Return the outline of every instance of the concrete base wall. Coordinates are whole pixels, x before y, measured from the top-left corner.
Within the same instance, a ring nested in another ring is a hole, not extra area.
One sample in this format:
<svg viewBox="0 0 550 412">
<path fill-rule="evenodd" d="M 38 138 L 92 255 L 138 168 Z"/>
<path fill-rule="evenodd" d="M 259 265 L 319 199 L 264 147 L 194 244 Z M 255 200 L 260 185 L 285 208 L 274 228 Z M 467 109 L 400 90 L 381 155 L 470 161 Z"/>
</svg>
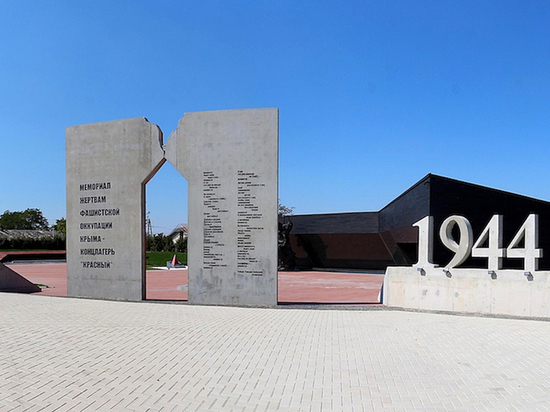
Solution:
<svg viewBox="0 0 550 412">
<path fill-rule="evenodd" d="M 532 317 L 550 317 L 550 272 L 546 271 L 534 272 L 532 276 L 525 276 L 524 270 L 501 270 L 496 272 L 496 277 L 489 274 L 487 269 L 452 269 L 448 275 L 439 267 L 424 267 L 424 275 L 414 267 L 388 267 L 385 277 L 383 292 L 383 303 L 388 306 L 415 309 L 521 316 Z"/>
</svg>

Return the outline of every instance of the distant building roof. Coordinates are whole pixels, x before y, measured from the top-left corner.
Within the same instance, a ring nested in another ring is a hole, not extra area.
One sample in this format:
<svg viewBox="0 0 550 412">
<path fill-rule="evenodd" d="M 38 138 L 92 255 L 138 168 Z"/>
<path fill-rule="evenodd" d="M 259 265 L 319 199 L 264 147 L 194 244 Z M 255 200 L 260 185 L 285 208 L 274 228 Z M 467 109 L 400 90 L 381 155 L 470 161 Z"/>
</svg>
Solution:
<svg viewBox="0 0 550 412">
<path fill-rule="evenodd" d="M 174 235 L 183 233 L 186 237 L 188 233 L 188 228 L 186 224 L 180 224 L 170 232 L 169 236 L 174 236 Z"/>
<path fill-rule="evenodd" d="M 11 240 L 12 239 L 35 239 L 52 238 L 59 234 L 55 231 L 39 230 L 0 230 L 0 238 Z"/>
</svg>

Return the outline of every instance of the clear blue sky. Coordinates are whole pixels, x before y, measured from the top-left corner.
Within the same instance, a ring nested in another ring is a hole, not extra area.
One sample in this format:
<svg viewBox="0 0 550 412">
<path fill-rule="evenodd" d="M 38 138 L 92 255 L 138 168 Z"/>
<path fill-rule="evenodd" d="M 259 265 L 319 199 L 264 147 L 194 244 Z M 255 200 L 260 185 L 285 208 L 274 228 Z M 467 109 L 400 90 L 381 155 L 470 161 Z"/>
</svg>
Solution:
<svg viewBox="0 0 550 412">
<path fill-rule="evenodd" d="M 1 174 L 0 211 L 40 208 L 51 224 L 65 215 L 65 126 L 143 116 L 160 126 L 167 138 L 185 112 L 228 109 L 277 107 L 280 111 L 280 168 L 279 197 L 284 205 L 295 207 L 295 214 L 378 210 L 426 174 L 434 173 L 550 201 L 550 2 L 540 0 L 524 1 L 237 1 L 105 1 L 73 2 L 12 0 L 0 2 L 0 170 Z M 155 231 L 168 231 L 187 220 L 186 182 L 168 163 L 148 185 L 148 206 Z"/>
</svg>

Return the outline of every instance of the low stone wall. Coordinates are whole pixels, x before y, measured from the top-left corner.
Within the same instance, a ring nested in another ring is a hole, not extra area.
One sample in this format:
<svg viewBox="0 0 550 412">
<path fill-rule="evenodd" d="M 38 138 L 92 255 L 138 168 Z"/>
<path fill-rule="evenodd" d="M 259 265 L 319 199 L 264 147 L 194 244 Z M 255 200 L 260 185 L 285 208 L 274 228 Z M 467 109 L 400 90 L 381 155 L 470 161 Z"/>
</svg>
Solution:
<svg viewBox="0 0 550 412">
<path fill-rule="evenodd" d="M 536 317 L 550 317 L 550 271 L 536 271 L 529 275 L 522 270 L 499 270 L 491 273 L 486 269 L 452 269 L 446 273 L 441 267 L 387 267 L 383 290 L 383 303 L 388 306 L 415 309 L 458 312 Z"/>
</svg>

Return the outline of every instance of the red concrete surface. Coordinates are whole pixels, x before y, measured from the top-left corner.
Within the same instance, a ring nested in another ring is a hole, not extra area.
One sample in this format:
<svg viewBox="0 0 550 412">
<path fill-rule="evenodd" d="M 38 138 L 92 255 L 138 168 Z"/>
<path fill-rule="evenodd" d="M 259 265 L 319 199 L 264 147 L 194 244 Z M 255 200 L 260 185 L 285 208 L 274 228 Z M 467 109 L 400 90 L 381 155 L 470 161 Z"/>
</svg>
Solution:
<svg viewBox="0 0 550 412">
<path fill-rule="evenodd" d="M 379 294 L 383 281 L 383 275 L 379 274 L 304 271 L 302 272 L 279 272 L 278 289 L 278 301 L 283 304 L 296 303 L 354 304 L 378 304 Z M 16 264 L 9 267 L 32 282 L 41 285 L 47 285 L 38 294 L 54 296 L 67 296 L 66 264 Z M 187 284 L 187 270 L 177 269 L 175 270 L 153 270 L 147 271 L 146 287 L 146 298 L 150 300 L 187 300 L 187 291 L 177 289 Z"/>
<path fill-rule="evenodd" d="M 38 285 L 42 288 L 42 291 L 36 294 L 54 296 L 67 296 L 67 274 L 66 263 L 48 263 L 46 264 L 19 264 L 5 265 L 7 266 L 28 280 Z"/>
<path fill-rule="evenodd" d="M 335 304 L 339 303 L 346 304 L 378 304 L 380 292 L 384 278 L 383 274 L 350 273 L 332 272 L 303 271 L 299 272 L 278 272 L 278 283 L 279 287 L 278 296 L 279 303 L 326 303 Z"/>
<path fill-rule="evenodd" d="M 146 276 L 146 298 L 149 300 L 188 300 L 188 295 L 187 291 L 177 290 L 178 286 L 186 286 L 188 282 L 188 273 L 187 269 L 173 269 L 169 270 L 148 270 Z"/>
</svg>

